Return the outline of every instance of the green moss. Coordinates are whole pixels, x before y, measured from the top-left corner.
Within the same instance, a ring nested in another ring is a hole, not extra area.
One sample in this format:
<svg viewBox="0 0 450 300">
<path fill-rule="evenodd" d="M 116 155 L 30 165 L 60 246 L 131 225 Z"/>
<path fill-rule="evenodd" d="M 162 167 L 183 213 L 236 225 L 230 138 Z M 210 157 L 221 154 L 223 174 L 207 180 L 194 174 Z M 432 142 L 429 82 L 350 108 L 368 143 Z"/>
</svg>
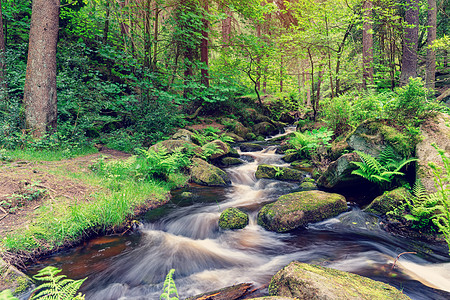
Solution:
<svg viewBox="0 0 450 300">
<path fill-rule="evenodd" d="M 409 192 L 405 187 L 401 187 L 388 192 L 386 192 L 380 196 L 374 199 L 364 211 L 378 215 L 384 215 L 388 212 L 393 210 L 398 207 L 405 202 L 409 198 L 413 196 Z"/>
<path fill-rule="evenodd" d="M 265 178 L 266 179 L 275 179 L 285 181 L 303 181 L 305 176 L 303 172 L 295 169 L 283 167 L 279 167 L 263 164 L 258 166 L 257 170 L 255 173 L 256 178 L 261 179 Z"/>
<path fill-rule="evenodd" d="M 249 222 L 249 218 L 247 214 L 236 208 L 230 207 L 232 208 L 228 208 L 224 211 L 222 213 L 219 218 L 219 226 L 224 229 L 241 229 L 245 227 Z"/>
<path fill-rule="evenodd" d="M 243 163 L 243 161 L 238 158 L 230 157 L 224 157 L 221 162 L 222 162 L 223 165 L 226 166 L 238 165 Z"/>
<path fill-rule="evenodd" d="M 201 159 L 197 158 L 193 158 L 193 165 L 190 170 L 191 180 L 196 183 L 203 185 L 212 186 L 226 186 L 232 184 L 227 174 L 222 170 L 212 165 Z"/>
</svg>

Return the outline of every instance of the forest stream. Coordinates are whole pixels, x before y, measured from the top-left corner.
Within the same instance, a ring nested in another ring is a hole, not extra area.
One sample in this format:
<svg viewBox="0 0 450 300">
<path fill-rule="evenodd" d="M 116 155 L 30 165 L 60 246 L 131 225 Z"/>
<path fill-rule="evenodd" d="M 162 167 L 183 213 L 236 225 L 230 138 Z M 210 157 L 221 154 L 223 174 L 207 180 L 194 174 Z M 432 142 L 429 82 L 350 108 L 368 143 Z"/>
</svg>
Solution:
<svg viewBox="0 0 450 300">
<path fill-rule="evenodd" d="M 360 210 L 357 205 L 350 205 L 351 210 L 331 219 L 310 225 L 306 228 L 282 234 L 267 231 L 256 224 L 257 211 L 265 204 L 275 200 L 281 195 L 299 190 L 299 184 L 265 179 L 257 180 L 254 175 L 258 165 L 262 163 L 281 166 L 286 165 L 275 152 L 275 147 L 269 146 L 259 152 L 240 152 L 245 164 L 225 169 L 232 179 L 232 186 L 224 188 L 194 186 L 173 192 L 173 197 L 168 205 L 148 212 L 141 221 L 139 228 L 131 234 L 120 236 L 106 236 L 93 239 L 76 248 L 65 251 L 40 261 L 30 269 L 30 275 L 47 265 L 57 266 L 70 278 L 76 279 L 89 277 L 80 290 L 86 294 L 86 299 L 159 299 L 165 276 L 171 268 L 176 269 L 174 276 L 180 299 L 243 282 L 252 282 L 256 287 L 266 285 L 276 272 L 293 260 L 316 264 L 351 272 L 385 282 L 401 290 L 413 299 L 450 299 L 450 263 L 446 246 L 442 245 L 437 246 L 391 235 L 380 228 L 379 219 Z M 228 207 L 238 207 L 249 213 L 250 223 L 245 229 L 235 231 L 218 229 L 218 219 L 221 212 Z M 416 251 L 417 255 L 407 254 L 401 256 L 393 270 L 392 265 L 398 253 Z"/>
</svg>

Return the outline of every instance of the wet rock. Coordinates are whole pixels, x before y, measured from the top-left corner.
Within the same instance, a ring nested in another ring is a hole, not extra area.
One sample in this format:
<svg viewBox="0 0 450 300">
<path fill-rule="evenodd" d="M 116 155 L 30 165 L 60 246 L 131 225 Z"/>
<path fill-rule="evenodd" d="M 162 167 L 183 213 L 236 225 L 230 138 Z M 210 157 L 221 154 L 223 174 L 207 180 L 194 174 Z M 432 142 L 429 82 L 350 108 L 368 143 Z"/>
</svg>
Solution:
<svg viewBox="0 0 450 300">
<path fill-rule="evenodd" d="M 414 141 L 402 132 L 382 120 L 370 120 L 362 123 L 348 136 L 346 140 L 351 150 L 356 150 L 364 152 L 376 157 L 388 146 L 390 146 L 399 154 L 405 157 L 411 157 L 414 152 L 415 146 Z"/>
<path fill-rule="evenodd" d="M 219 227 L 223 229 L 241 229 L 248 225 L 249 221 L 249 219 L 248 215 L 244 212 L 236 208 L 232 207 L 231 207 L 222 212 L 219 218 Z"/>
<path fill-rule="evenodd" d="M 285 181 L 303 181 L 306 175 L 301 171 L 294 169 L 286 167 L 279 167 L 263 164 L 258 166 L 257 170 L 255 174 L 257 179 L 273 179 Z"/>
<path fill-rule="evenodd" d="M 174 140 L 181 140 L 185 141 L 192 142 L 192 137 L 193 133 L 191 131 L 184 129 L 178 129 L 178 131 L 173 135 L 171 139 Z"/>
<path fill-rule="evenodd" d="M 157 143 L 149 148 L 152 149 L 156 151 L 160 150 L 163 146 L 168 152 L 169 153 L 173 153 L 175 149 L 180 148 L 187 148 L 191 149 L 197 154 L 201 154 L 203 150 L 199 146 L 194 144 L 194 143 L 183 140 L 166 140 Z"/>
<path fill-rule="evenodd" d="M 285 123 L 292 124 L 295 122 L 295 115 L 294 117 L 295 112 L 282 112 L 280 116 L 280 121 Z"/>
<path fill-rule="evenodd" d="M 253 131 L 256 135 L 267 136 L 275 135 L 275 134 L 279 133 L 279 130 L 272 124 L 268 122 L 261 122 L 253 126 Z"/>
<path fill-rule="evenodd" d="M 257 139 L 257 137 L 254 133 L 250 132 L 246 134 L 245 139 L 249 141 L 253 141 Z"/>
<path fill-rule="evenodd" d="M 22 293 L 30 287 L 33 283 L 31 279 L 26 275 L 13 266 L 8 264 L 0 258 L 0 290 L 4 290 L 9 289 L 12 293 L 16 295 Z"/>
<path fill-rule="evenodd" d="M 350 162 L 355 161 L 361 161 L 358 154 L 354 153 L 349 153 L 343 155 L 338 159 L 330 164 L 326 170 L 319 178 L 317 183 L 319 187 L 332 188 L 343 188 L 365 183 L 364 179 L 359 176 L 351 174 L 352 171 L 357 169 L 358 167 Z"/>
<path fill-rule="evenodd" d="M 416 179 L 419 179 L 429 194 L 436 191 L 434 184 L 434 176 L 431 167 L 428 165 L 430 162 L 438 166 L 443 166 L 442 160 L 436 149 L 431 144 L 435 142 L 440 149 L 444 149 L 447 155 L 450 155 L 450 129 L 447 125 L 450 121 L 450 116 L 446 114 L 441 113 L 436 116 L 428 120 L 423 124 L 421 126 L 422 137 L 423 137 L 422 141 L 417 144 L 416 149 L 416 156 L 419 160 L 417 164 L 416 173 Z"/>
<path fill-rule="evenodd" d="M 296 299 L 325 299 L 329 300 L 334 299 L 338 300 L 347 299 L 380 299 L 378 300 L 392 299 L 405 300 L 410 298 L 395 288 L 387 284 L 370 279 L 365 277 L 350 273 L 320 266 L 307 264 L 294 261 L 275 274 L 272 279 L 269 285 L 269 294 L 274 295 L 288 297 L 292 297 Z"/>
<path fill-rule="evenodd" d="M 241 157 L 240 156 L 237 150 L 233 148 L 231 148 L 229 154 L 226 156 L 237 158 Z"/>
<path fill-rule="evenodd" d="M 248 108 L 241 112 L 241 119 L 240 119 L 242 123 L 248 126 L 251 126 L 251 124 L 256 124 L 262 122 L 266 122 L 271 123 L 272 121 L 270 118 L 262 114 L 261 114 L 254 109 Z"/>
<path fill-rule="evenodd" d="M 231 147 L 226 143 L 220 140 L 214 140 L 204 145 L 204 147 L 206 147 L 213 144 L 216 145 L 217 149 L 221 151 L 219 152 L 214 154 L 209 157 L 209 159 L 217 159 L 217 158 L 225 156 L 229 154 L 231 150 Z"/>
<path fill-rule="evenodd" d="M 312 172 L 312 171 L 314 167 L 310 160 L 302 160 L 300 161 L 295 161 L 291 163 L 291 166 L 299 170 L 308 172 Z"/>
<path fill-rule="evenodd" d="M 261 145 L 252 143 L 243 143 L 241 144 L 240 145 L 240 150 L 243 152 L 254 152 L 263 150 L 263 147 Z"/>
<path fill-rule="evenodd" d="M 257 219 L 258 224 L 268 230 L 278 232 L 284 232 L 303 227 L 312 222 L 318 222 L 328 218 L 333 217 L 347 210 L 346 200 L 344 196 L 337 194 L 333 194 L 315 190 L 316 191 L 304 191 L 289 194 L 279 197 L 277 201 L 266 205 L 259 211 Z"/>
<path fill-rule="evenodd" d="M 231 181 L 226 173 L 222 170 L 214 166 L 199 158 L 192 158 L 193 164 L 190 170 L 191 181 L 198 184 L 202 185 L 211 186 L 227 186 L 231 184 Z"/>
<path fill-rule="evenodd" d="M 398 207 L 413 196 L 411 194 L 405 187 L 401 187 L 390 191 L 386 192 L 382 195 L 374 199 L 364 211 L 378 215 L 384 215 L 388 212 L 393 210 Z"/>
<path fill-rule="evenodd" d="M 281 159 L 286 162 L 289 163 L 291 163 L 299 159 L 300 158 L 298 154 L 296 153 L 291 153 L 284 155 Z"/>
<path fill-rule="evenodd" d="M 298 187 L 301 189 L 305 191 L 309 190 L 313 190 L 317 189 L 317 185 L 313 182 L 304 182 Z"/>
<path fill-rule="evenodd" d="M 241 159 L 232 157 L 224 157 L 223 159 L 222 157 L 221 164 L 224 166 L 230 166 L 243 164 L 243 161 Z"/>
<path fill-rule="evenodd" d="M 245 140 L 244 138 L 232 132 L 227 132 L 225 135 L 232 138 L 234 143 L 239 142 L 244 142 Z"/>
</svg>

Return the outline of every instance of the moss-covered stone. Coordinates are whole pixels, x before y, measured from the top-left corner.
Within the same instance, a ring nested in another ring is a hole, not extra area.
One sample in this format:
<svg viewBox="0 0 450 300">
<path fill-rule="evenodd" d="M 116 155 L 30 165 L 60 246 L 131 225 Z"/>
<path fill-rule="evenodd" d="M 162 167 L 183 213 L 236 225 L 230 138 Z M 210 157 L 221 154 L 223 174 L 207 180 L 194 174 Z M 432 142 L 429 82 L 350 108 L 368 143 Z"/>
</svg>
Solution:
<svg viewBox="0 0 450 300">
<path fill-rule="evenodd" d="M 215 140 L 205 144 L 204 148 L 205 147 L 209 147 L 207 146 L 210 145 L 214 144 L 220 152 L 211 155 L 209 159 L 216 159 L 227 155 L 230 153 L 231 147 L 226 143 L 220 140 Z"/>
<path fill-rule="evenodd" d="M 261 145 L 253 143 L 243 143 L 241 144 L 240 145 L 240 150 L 243 152 L 254 152 L 263 150 L 263 147 Z"/>
<path fill-rule="evenodd" d="M 295 161 L 300 158 L 298 154 L 296 153 L 290 153 L 285 155 L 281 158 L 281 159 L 286 162 L 291 163 Z"/>
<path fill-rule="evenodd" d="M 222 165 L 226 166 L 230 166 L 243 164 L 243 161 L 241 159 L 233 157 L 223 157 L 221 161 Z"/>
<path fill-rule="evenodd" d="M 225 133 L 225 135 L 232 138 L 234 143 L 240 142 L 244 142 L 245 140 L 244 138 L 232 132 L 229 132 Z"/>
<path fill-rule="evenodd" d="M 312 172 L 312 171 L 314 167 L 310 160 L 298 160 L 296 161 L 291 162 L 291 166 L 299 170 L 308 172 Z"/>
<path fill-rule="evenodd" d="M 359 176 L 352 174 L 352 171 L 357 169 L 358 167 L 350 162 L 361 161 L 360 157 L 355 153 L 349 153 L 343 155 L 338 159 L 330 164 L 327 168 L 325 172 L 320 176 L 317 182 L 319 186 L 327 188 L 341 188 L 348 187 L 364 183 L 364 180 Z"/>
<path fill-rule="evenodd" d="M 236 208 L 232 207 L 228 208 L 222 212 L 219 218 L 219 226 L 223 229 L 241 229 L 248 225 L 249 221 L 249 219 L 248 215 L 244 212 Z"/>
<path fill-rule="evenodd" d="M 317 189 L 317 185 L 313 182 L 304 182 L 298 187 L 301 189 L 305 191 L 308 190 L 313 190 Z"/>
<path fill-rule="evenodd" d="M 214 166 L 199 158 L 192 158 L 193 164 L 190 169 L 191 181 L 198 184 L 202 185 L 211 186 L 227 186 L 231 184 L 231 181 L 226 173 L 222 170 Z"/>
<path fill-rule="evenodd" d="M 254 133 L 250 132 L 248 132 L 245 137 L 246 140 L 249 141 L 253 141 L 257 139 L 257 137 Z"/>
<path fill-rule="evenodd" d="M 253 132 L 257 135 L 266 136 L 270 136 L 279 133 L 279 131 L 272 123 L 266 122 L 262 122 L 257 124 L 252 127 Z"/>
<path fill-rule="evenodd" d="M 15 295 L 22 293 L 29 288 L 32 284 L 32 280 L 26 275 L 14 267 L 8 264 L 1 259 L 0 260 L 0 291 L 8 289 Z"/>
<path fill-rule="evenodd" d="M 285 181 L 303 181 L 305 176 L 304 172 L 294 169 L 286 167 L 280 167 L 263 164 L 259 165 L 255 174 L 257 179 L 275 179 Z"/>
<path fill-rule="evenodd" d="M 332 300 L 353 299 L 357 300 L 362 299 L 382 300 L 389 299 L 406 300 L 410 298 L 395 288 L 387 284 L 370 279 L 365 277 L 350 273 L 320 266 L 307 264 L 294 261 L 275 274 L 272 279 L 269 285 L 269 294 L 276 296 L 292 297 L 296 299 L 323 299 Z"/>
<path fill-rule="evenodd" d="M 283 232 L 289 231 L 297 228 L 306 226 L 308 223 L 321 221 L 328 218 L 333 217 L 347 210 L 347 206 L 345 197 L 341 195 L 328 193 L 315 190 L 313 191 L 305 191 L 293 193 L 282 196 L 275 202 L 265 205 L 258 213 L 257 221 L 259 225 L 270 231 Z"/>
<path fill-rule="evenodd" d="M 243 138 L 248 140 L 247 137 L 247 136 L 250 132 L 250 130 L 241 123 L 240 122 L 236 122 L 234 125 L 233 133 L 234 133 L 239 136 Z"/>
<path fill-rule="evenodd" d="M 180 129 L 170 138 L 173 140 L 181 140 L 185 141 L 192 142 L 192 137 L 193 133 L 191 131 L 184 129 Z"/>
<path fill-rule="evenodd" d="M 384 215 L 388 212 L 393 210 L 399 206 L 412 197 L 411 193 L 404 187 L 400 187 L 391 191 L 385 192 L 383 195 L 379 196 L 372 201 L 364 211 L 378 215 Z"/>
<path fill-rule="evenodd" d="M 405 157 L 410 157 L 414 152 L 416 141 L 399 130 L 382 120 L 369 120 L 361 124 L 347 137 L 346 141 L 351 149 L 365 152 L 373 156 L 377 156 L 389 145 L 399 154 Z"/>
</svg>

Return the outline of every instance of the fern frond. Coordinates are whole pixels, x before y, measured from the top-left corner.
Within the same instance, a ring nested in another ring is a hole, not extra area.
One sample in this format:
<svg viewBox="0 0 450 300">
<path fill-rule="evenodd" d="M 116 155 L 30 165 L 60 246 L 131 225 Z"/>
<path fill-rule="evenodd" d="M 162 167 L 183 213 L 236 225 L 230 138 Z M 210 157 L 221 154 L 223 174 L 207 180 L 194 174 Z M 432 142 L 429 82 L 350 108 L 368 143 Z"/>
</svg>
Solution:
<svg viewBox="0 0 450 300">
<path fill-rule="evenodd" d="M 386 165 L 390 164 L 391 162 L 395 162 L 402 157 L 400 157 L 398 156 L 395 151 L 391 146 L 388 146 L 379 154 L 378 159 L 378 160 L 381 164 Z"/>
<path fill-rule="evenodd" d="M 160 300 L 178 300 L 178 294 L 175 283 L 173 279 L 173 275 L 175 271 L 175 269 L 171 269 L 167 275 L 164 282 L 163 291 L 161 295 L 160 296 Z"/>
</svg>

